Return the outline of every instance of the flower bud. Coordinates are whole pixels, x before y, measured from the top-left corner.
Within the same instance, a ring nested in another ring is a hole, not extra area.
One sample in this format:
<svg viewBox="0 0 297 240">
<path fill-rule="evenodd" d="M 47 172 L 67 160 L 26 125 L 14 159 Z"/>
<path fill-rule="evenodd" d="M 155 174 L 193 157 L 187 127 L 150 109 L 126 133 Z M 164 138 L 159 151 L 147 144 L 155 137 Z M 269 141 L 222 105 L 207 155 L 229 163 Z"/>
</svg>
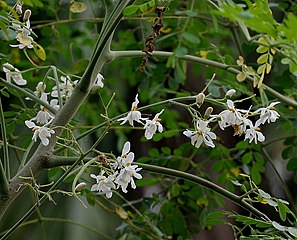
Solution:
<svg viewBox="0 0 297 240">
<path fill-rule="evenodd" d="M 18 14 L 22 14 L 22 6 L 19 2 L 16 6 L 16 11 Z"/>
<path fill-rule="evenodd" d="M 235 89 L 231 89 L 227 91 L 225 95 L 226 98 L 230 98 L 231 97 L 236 93 L 236 90 Z"/>
<path fill-rule="evenodd" d="M 208 119 L 212 112 L 213 112 L 213 108 L 212 107 L 208 107 L 205 112 L 204 117 L 204 119 Z"/>
<path fill-rule="evenodd" d="M 39 93 L 43 93 L 45 91 L 46 85 L 45 83 L 41 82 L 40 81 L 36 87 L 36 91 Z"/>
<path fill-rule="evenodd" d="M 205 97 L 204 93 L 199 93 L 196 97 L 196 103 L 198 104 L 199 108 L 203 103 L 205 99 Z"/>
<path fill-rule="evenodd" d="M 10 71 L 15 71 L 15 70 L 14 66 L 8 63 L 4 63 L 3 66 L 3 70 L 4 72 L 4 68 L 5 68 Z"/>
<path fill-rule="evenodd" d="M 79 183 L 75 188 L 75 191 L 78 192 L 79 192 L 85 188 L 86 187 L 86 183 L 85 182 L 81 182 L 83 183 Z"/>
<path fill-rule="evenodd" d="M 32 10 L 28 9 L 24 12 L 23 20 L 25 23 L 28 19 L 29 21 L 29 19 L 31 15 L 31 11 Z"/>
</svg>

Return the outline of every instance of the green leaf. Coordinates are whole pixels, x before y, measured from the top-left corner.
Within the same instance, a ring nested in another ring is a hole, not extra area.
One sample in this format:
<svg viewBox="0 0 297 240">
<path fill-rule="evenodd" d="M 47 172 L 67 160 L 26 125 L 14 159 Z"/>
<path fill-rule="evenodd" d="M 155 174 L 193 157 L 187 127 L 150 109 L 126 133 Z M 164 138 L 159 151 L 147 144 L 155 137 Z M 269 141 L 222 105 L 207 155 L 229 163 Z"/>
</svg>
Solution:
<svg viewBox="0 0 297 240">
<path fill-rule="evenodd" d="M 151 148 L 148 153 L 150 154 L 148 155 L 154 158 L 159 157 L 159 153 L 158 149 L 155 148 Z"/>
<path fill-rule="evenodd" d="M 81 13 L 85 11 L 86 11 L 87 7 L 85 3 L 81 2 L 76 2 L 74 1 L 71 5 L 69 10 L 73 13 Z"/>
<path fill-rule="evenodd" d="M 46 53 L 42 46 L 38 44 L 35 42 L 33 42 L 33 48 L 35 53 L 41 60 L 45 61 L 46 59 Z"/>
<path fill-rule="evenodd" d="M 268 51 L 270 49 L 268 47 L 264 46 L 259 46 L 256 50 L 256 52 L 262 54 L 260 53 L 264 53 Z"/>
<path fill-rule="evenodd" d="M 123 11 L 123 14 L 126 16 L 132 15 L 133 14 L 138 10 L 139 6 L 137 5 L 129 5 L 131 6 L 127 6 Z"/>
<path fill-rule="evenodd" d="M 177 197 L 180 193 L 180 186 L 178 184 L 174 184 L 171 189 L 171 193 L 173 197 Z"/>
<path fill-rule="evenodd" d="M 243 150 L 248 148 L 249 144 L 247 141 L 242 141 L 236 144 L 236 149 L 239 150 Z"/>
<path fill-rule="evenodd" d="M 180 47 L 178 48 L 177 48 L 174 50 L 176 57 L 181 57 L 187 54 L 188 53 L 188 49 L 184 47 Z"/>
<path fill-rule="evenodd" d="M 194 44 L 198 44 L 197 45 L 200 43 L 200 39 L 194 35 L 188 32 L 184 32 L 183 31 L 182 36 L 185 40 L 190 42 Z"/>
<path fill-rule="evenodd" d="M 49 180 L 54 181 L 58 180 L 63 174 L 64 170 L 63 172 L 62 168 L 58 167 L 50 169 L 48 171 L 48 176 Z"/>
<path fill-rule="evenodd" d="M 139 6 L 140 11 L 143 13 L 147 11 L 147 4 L 143 4 Z"/>
<path fill-rule="evenodd" d="M 160 182 L 160 179 L 158 178 L 144 178 L 140 179 L 136 181 L 136 185 L 139 187 L 146 186 L 153 186 Z"/>
<path fill-rule="evenodd" d="M 253 157 L 253 156 L 252 152 L 247 152 L 249 153 L 245 153 L 242 158 L 242 161 L 244 164 L 248 164 L 252 161 Z"/>
<path fill-rule="evenodd" d="M 261 174 L 260 174 L 258 169 L 257 168 L 253 166 L 251 169 L 251 175 L 252 179 L 257 185 L 261 183 L 261 178 L 262 180 Z"/>
<path fill-rule="evenodd" d="M 282 201 L 278 200 L 277 199 L 277 203 L 280 217 L 282 221 L 285 221 L 286 219 L 286 215 L 287 211 L 285 210 L 287 210 L 286 206 Z"/>
<path fill-rule="evenodd" d="M 155 5 L 155 0 L 152 0 L 148 2 L 148 4 L 150 7 L 154 7 Z"/>
<path fill-rule="evenodd" d="M 297 168 L 297 157 L 294 157 L 290 159 L 289 160 L 287 164 L 287 169 L 290 171 L 295 171 Z"/>
<path fill-rule="evenodd" d="M 260 64 L 266 63 L 268 59 L 268 53 L 266 54 L 264 54 L 260 56 L 257 60 L 257 63 Z"/>
</svg>

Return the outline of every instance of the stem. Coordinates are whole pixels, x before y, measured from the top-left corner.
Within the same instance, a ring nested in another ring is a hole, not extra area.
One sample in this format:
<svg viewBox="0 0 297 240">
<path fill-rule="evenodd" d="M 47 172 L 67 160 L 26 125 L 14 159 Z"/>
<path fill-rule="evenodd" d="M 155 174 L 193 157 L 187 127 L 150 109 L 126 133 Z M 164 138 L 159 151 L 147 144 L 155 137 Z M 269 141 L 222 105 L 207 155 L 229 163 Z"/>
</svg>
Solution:
<svg viewBox="0 0 297 240">
<path fill-rule="evenodd" d="M 0 162 L 0 194 L 4 194 L 3 195 L 7 194 L 8 190 L 8 183 L 5 173 L 1 160 Z"/>
<path fill-rule="evenodd" d="M 228 65 L 214 61 L 194 56 L 190 55 L 184 55 L 177 58 L 206 65 L 225 70 L 235 75 L 236 75 L 241 72 L 240 71 Z M 142 57 L 146 54 L 141 51 L 133 50 L 129 50 L 131 51 L 111 51 L 110 55 L 112 56 L 111 59 L 131 58 L 134 57 Z M 264 84 L 262 84 L 264 90 L 265 90 L 273 96 L 283 102 L 297 109 L 297 103 L 296 101 L 281 94 L 268 86 Z M 166 58 L 170 57 L 173 53 L 172 52 L 158 51 L 154 51 L 151 56 L 158 57 L 162 57 Z M 253 83 L 253 78 L 252 78 L 248 76 L 246 78 L 249 82 Z"/>
<path fill-rule="evenodd" d="M 264 155 L 279 179 L 280 180 L 287 197 L 289 202 L 293 209 L 294 214 L 297 215 L 297 208 L 294 200 L 290 192 L 286 183 L 282 178 L 275 166 L 270 156 L 265 148 L 262 149 Z"/>
<path fill-rule="evenodd" d="M 45 222 L 57 222 L 66 223 L 74 225 L 81 227 L 98 234 L 98 235 L 103 236 L 107 239 L 113 239 L 109 236 L 108 236 L 104 233 L 98 230 L 94 227 L 90 227 L 86 225 L 76 222 L 73 221 L 69 219 L 57 218 L 42 217 L 41 220 Z M 39 223 L 39 219 L 33 219 L 35 220 L 30 220 L 21 224 L 19 227 L 24 227 L 33 224 Z M 8 231 L 3 231 L 5 232 L 0 233 L 0 236 L 5 234 Z"/>
<path fill-rule="evenodd" d="M 51 128 L 55 127 L 55 132 L 50 139 L 48 146 L 43 146 L 41 143 L 33 155 L 23 168 L 13 177 L 9 184 L 9 192 L 6 194 L 0 194 L 0 219 L 2 217 L 11 203 L 22 191 L 25 187 L 19 188 L 26 182 L 30 182 L 30 180 L 25 180 L 24 177 L 36 176 L 41 170 L 48 168 L 50 156 L 59 136 L 62 132 L 64 127 L 69 123 L 89 93 L 92 80 L 91 78 L 95 65 L 97 70 L 102 68 L 107 59 L 105 54 L 107 41 L 110 37 L 121 19 L 123 9 L 133 0 L 123 0 L 118 4 L 110 17 L 112 20 L 110 25 L 104 27 L 99 37 L 90 62 L 80 81 L 74 90 L 71 96 L 61 109 L 56 115 L 52 123 Z M 11 229 L 2 239 L 6 239 L 31 213 L 35 211 L 37 205 L 34 205 Z M 25 94 L 40 103 L 40 101 L 37 97 L 18 87 L 14 86 L 1 78 L 1 81 L 4 85 L 9 86 Z M 51 111 L 51 107 L 41 101 L 41 103 L 41 104 Z M 62 182 L 58 180 L 52 187 L 57 186 Z M 40 199 L 45 201 L 46 197 L 45 196 Z M 86 156 L 83 154 L 82 158 Z"/>
<path fill-rule="evenodd" d="M 5 121 L 3 109 L 2 105 L 1 96 L 0 99 L 0 117 L 1 129 L 1 133 L 3 141 L 3 151 L 4 157 L 3 155 L 4 161 L 4 171 L 5 175 L 3 176 L 1 176 L 1 183 L 3 179 L 3 183 L 1 185 L 3 184 L 4 186 L 8 183 L 5 180 L 5 178 L 10 179 L 10 162 L 9 157 L 8 142 L 5 125 Z M 6 188 L 5 187 L 4 190 L 5 191 Z M 6 184 L 4 183 L 6 182 Z"/>
<path fill-rule="evenodd" d="M 155 173 L 160 174 L 168 175 L 169 176 L 176 177 L 193 182 L 209 189 L 221 195 L 237 204 L 239 206 L 245 209 L 256 216 L 260 218 L 264 218 L 266 220 L 271 221 L 266 215 L 257 209 L 255 208 L 243 199 L 242 197 L 235 194 L 227 190 L 212 182 L 205 179 L 189 173 L 183 172 L 176 170 L 148 164 L 140 163 L 136 163 L 146 171 Z"/>
<path fill-rule="evenodd" d="M 43 106 L 52 113 L 55 114 L 57 113 L 57 110 L 55 109 L 46 102 L 43 101 L 39 98 L 33 94 L 29 92 L 23 88 L 18 87 L 18 86 L 6 81 L 6 80 L 0 77 L 0 81 L 7 87 L 9 87 L 16 90 L 16 91 L 20 92 L 26 96 L 27 97 Z"/>
</svg>

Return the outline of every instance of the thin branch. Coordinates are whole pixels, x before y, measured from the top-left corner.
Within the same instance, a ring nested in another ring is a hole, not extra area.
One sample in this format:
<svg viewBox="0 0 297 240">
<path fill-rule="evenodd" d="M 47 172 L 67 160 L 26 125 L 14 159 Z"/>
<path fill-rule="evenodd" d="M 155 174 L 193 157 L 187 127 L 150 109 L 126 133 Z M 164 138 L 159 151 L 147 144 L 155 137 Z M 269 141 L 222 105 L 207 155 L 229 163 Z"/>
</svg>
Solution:
<svg viewBox="0 0 297 240">
<path fill-rule="evenodd" d="M 4 181 L 3 183 L 5 186 L 5 180 L 4 178 L 10 179 L 10 162 L 9 158 L 8 141 L 6 131 L 6 127 L 3 109 L 2 105 L 1 96 L 0 99 L 0 117 L 1 129 L 1 133 L 3 141 L 3 151 L 4 157 L 3 155 L 4 161 L 4 170 L 5 176 L 1 176 L 1 182 Z"/>
<path fill-rule="evenodd" d="M 0 77 L 0 79 L 1 83 L 5 85 L 6 87 L 11 88 L 20 92 L 26 96 L 27 97 L 43 106 L 49 111 L 54 114 L 56 114 L 58 111 L 51 106 L 46 102 L 43 101 L 39 98 L 25 89 L 6 81 L 6 80 Z"/>
<path fill-rule="evenodd" d="M 263 148 L 262 151 L 267 160 L 276 174 L 280 181 L 285 192 L 289 202 L 293 209 L 294 214 L 297 215 L 297 208 L 295 202 L 286 183 L 282 178 L 280 174 L 276 168 L 273 162 L 273 161 L 265 148 Z"/>
<path fill-rule="evenodd" d="M 221 195 L 237 204 L 239 206 L 245 209 L 256 216 L 262 219 L 264 219 L 268 221 L 272 221 L 266 215 L 257 209 L 255 208 L 243 199 L 242 197 L 235 194 L 227 190 L 212 182 L 198 176 L 184 172 L 176 170 L 148 164 L 140 163 L 137 162 L 137 166 L 138 165 L 143 168 L 143 170 L 154 173 L 167 175 L 169 176 L 176 177 L 193 182 L 209 189 Z"/>
<path fill-rule="evenodd" d="M 1 160 L 0 158 L 0 194 L 6 195 L 8 192 L 8 183 L 5 173 Z"/>
<path fill-rule="evenodd" d="M 202 64 L 225 70 L 235 75 L 236 75 L 241 72 L 240 71 L 228 65 L 214 61 L 194 56 L 190 55 L 184 55 L 177 58 L 181 59 Z M 138 57 L 142 57 L 146 54 L 141 51 L 133 50 L 129 51 L 111 51 L 110 55 L 112 60 L 113 59 L 129 58 Z M 283 102 L 297 109 L 297 103 L 296 101 L 281 94 L 268 86 L 264 84 L 263 85 L 263 89 L 265 90 L 273 96 Z M 172 52 L 158 51 L 153 51 L 152 56 L 158 57 L 162 57 L 166 58 L 170 57 L 173 53 Z M 246 79 L 250 82 L 252 83 L 254 81 L 252 77 L 247 76 Z"/>
<path fill-rule="evenodd" d="M 100 236 L 104 236 L 107 239 L 112 239 L 110 240 L 114 239 L 104 233 L 100 231 L 96 228 L 94 227 L 90 227 L 86 225 L 70 220 L 71 219 L 56 218 L 42 217 L 41 220 L 45 222 L 58 222 L 70 224 L 78 226 L 84 228 L 97 234 Z M 27 221 L 23 223 L 18 227 L 24 227 L 30 225 L 39 223 L 39 219 L 34 219 L 32 220 Z M 0 236 L 5 234 L 8 230 L 6 231 L 2 232 L 1 231 Z"/>
</svg>

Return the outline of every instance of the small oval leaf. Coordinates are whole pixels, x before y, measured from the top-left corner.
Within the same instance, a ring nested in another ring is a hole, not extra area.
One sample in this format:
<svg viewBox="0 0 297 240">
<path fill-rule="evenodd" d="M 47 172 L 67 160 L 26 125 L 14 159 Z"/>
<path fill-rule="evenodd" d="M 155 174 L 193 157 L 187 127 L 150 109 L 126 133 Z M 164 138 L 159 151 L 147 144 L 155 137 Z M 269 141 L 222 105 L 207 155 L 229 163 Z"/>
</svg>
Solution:
<svg viewBox="0 0 297 240">
<path fill-rule="evenodd" d="M 132 15 L 133 14 L 138 10 L 139 6 L 135 5 L 132 5 L 128 6 L 124 9 L 123 14 L 126 16 Z"/>
<path fill-rule="evenodd" d="M 42 46 L 38 44 L 35 42 L 33 42 L 33 48 L 35 53 L 41 60 L 45 61 L 46 59 L 46 53 Z"/>
<path fill-rule="evenodd" d="M 73 2 L 70 7 L 70 11 L 73 13 L 82 13 L 82 12 L 86 11 L 87 7 L 85 3 L 79 2 Z"/>
</svg>

